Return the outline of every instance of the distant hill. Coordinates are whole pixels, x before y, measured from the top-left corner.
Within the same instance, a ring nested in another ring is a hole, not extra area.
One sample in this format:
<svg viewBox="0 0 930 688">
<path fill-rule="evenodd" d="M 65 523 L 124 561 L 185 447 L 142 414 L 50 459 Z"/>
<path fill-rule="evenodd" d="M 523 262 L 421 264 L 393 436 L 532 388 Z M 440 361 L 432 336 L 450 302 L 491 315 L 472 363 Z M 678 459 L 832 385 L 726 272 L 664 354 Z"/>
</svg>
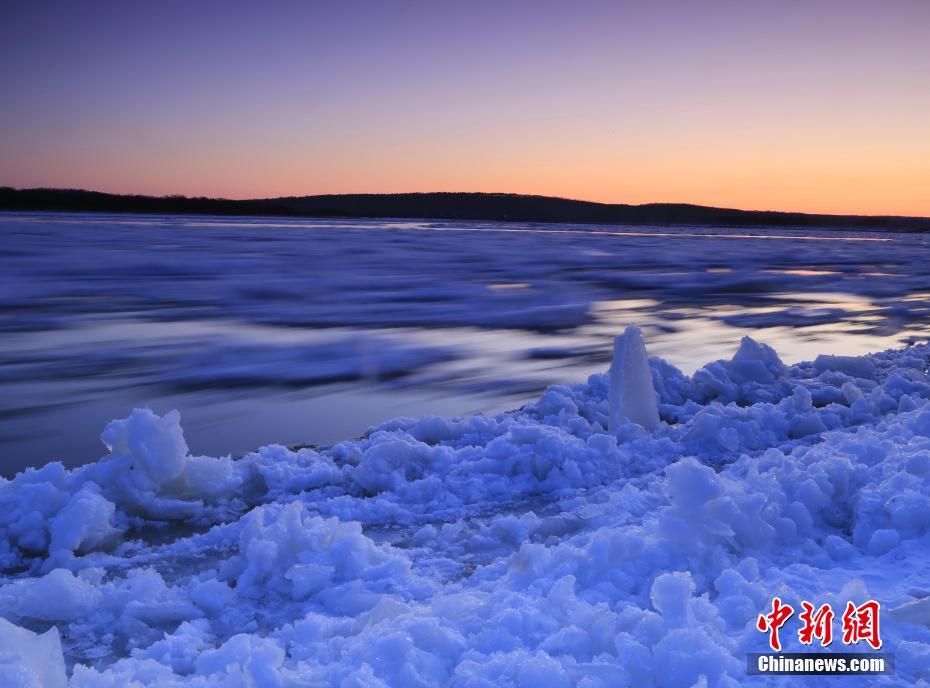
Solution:
<svg viewBox="0 0 930 688">
<path fill-rule="evenodd" d="M 773 225 L 788 227 L 816 227 L 910 231 L 930 231 L 930 218 L 886 216 L 833 215 L 741 210 L 682 204 L 607 204 L 551 197 L 497 193 L 461 193 L 457 192 L 323 195 L 245 200 L 212 199 L 203 197 L 120 195 L 69 189 L 16 189 L 0 186 L 0 210 L 120 212 L 166 214 L 255 215 L 303 217 L 402 218 L 636 225 L 712 225 L 738 227 Z"/>
<path fill-rule="evenodd" d="M 172 196 L 158 197 L 138 195 L 120 195 L 74 189 L 15 189 L 8 187 L 0 187 L 0 210 L 68 211 L 170 214 L 264 215 L 281 215 L 284 208 L 259 201 L 243 201 L 197 197 Z"/>
</svg>

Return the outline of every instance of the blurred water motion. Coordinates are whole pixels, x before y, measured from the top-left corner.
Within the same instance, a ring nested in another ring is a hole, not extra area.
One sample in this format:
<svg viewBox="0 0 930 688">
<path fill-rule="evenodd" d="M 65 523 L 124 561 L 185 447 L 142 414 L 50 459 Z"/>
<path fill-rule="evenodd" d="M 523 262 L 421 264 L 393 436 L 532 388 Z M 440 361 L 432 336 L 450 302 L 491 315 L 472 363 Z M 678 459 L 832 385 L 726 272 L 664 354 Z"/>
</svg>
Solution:
<svg viewBox="0 0 930 688">
<path fill-rule="evenodd" d="M 821 353 L 860 354 L 926 338 L 930 319 L 928 236 L 777 229 L 728 231 L 709 228 L 618 228 L 406 221 L 284 220 L 128 216 L 1 214 L 3 270 L 0 278 L 0 441 L 4 475 L 57 458 L 72 466 L 98 457 L 105 451 L 97 438 L 107 421 L 145 404 L 160 412 L 179 408 L 193 453 L 239 454 L 268 443 L 324 445 L 361 434 L 371 425 L 399 415 L 454 415 L 515 409 L 550 383 L 580 381 L 608 365 L 611 338 L 631 322 L 643 326 L 649 349 L 688 371 L 716 358 L 730 356 L 745 333 L 773 345 L 786 361 L 799 361 Z"/>
</svg>

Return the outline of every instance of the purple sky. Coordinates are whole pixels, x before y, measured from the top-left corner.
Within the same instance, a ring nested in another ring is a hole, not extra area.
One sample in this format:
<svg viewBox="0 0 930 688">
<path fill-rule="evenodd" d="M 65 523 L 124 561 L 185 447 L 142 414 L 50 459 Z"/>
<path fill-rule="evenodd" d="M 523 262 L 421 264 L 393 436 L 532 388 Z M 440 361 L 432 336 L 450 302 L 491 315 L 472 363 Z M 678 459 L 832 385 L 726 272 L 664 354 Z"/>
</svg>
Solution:
<svg viewBox="0 0 930 688">
<path fill-rule="evenodd" d="M 436 190 L 475 190 L 549 194 L 616 202 L 678 201 L 751 208 L 930 215 L 930 3 L 925 0 L 764 2 L 433 2 L 35 2 L 3 3 L 0 21 L 0 185 L 82 187 L 114 192 L 175 193 L 249 197 L 336 192 Z"/>
</svg>

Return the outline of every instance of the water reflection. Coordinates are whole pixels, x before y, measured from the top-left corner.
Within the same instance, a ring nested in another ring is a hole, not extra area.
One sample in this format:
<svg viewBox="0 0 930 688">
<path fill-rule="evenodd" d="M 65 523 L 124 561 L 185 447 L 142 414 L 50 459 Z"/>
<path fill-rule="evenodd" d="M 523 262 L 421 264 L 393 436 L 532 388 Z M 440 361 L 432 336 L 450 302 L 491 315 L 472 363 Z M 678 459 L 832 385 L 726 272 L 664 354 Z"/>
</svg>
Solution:
<svg viewBox="0 0 930 688">
<path fill-rule="evenodd" d="M 731 355 L 745 333 L 773 345 L 788 362 L 808 359 L 824 352 L 854 355 L 899 345 L 927 335 L 930 300 L 926 237 L 910 234 L 850 235 L 834 231 L 603 228 L 412 221 L 281 221 L 70 215 L 0 215 L 0 227 L 8 238 L 0 284 L 0 432 L 3 474 L 58 458 L 72 465 L 97 458 L 102 452 L 97 436 L 107 421 L 143 404 L 161 412 L 178 407 L 194 453 L 238 454 L 270 442 L 326 444 L 363 433 L 368 426 L 398 415 L 492 413 L 519 406 L 552 382 L 577 382 L 607 366 L 612 336 L 633 322 L 644 328 L 650 350 L 689 372 L 712 359 Z"/>
</svg>

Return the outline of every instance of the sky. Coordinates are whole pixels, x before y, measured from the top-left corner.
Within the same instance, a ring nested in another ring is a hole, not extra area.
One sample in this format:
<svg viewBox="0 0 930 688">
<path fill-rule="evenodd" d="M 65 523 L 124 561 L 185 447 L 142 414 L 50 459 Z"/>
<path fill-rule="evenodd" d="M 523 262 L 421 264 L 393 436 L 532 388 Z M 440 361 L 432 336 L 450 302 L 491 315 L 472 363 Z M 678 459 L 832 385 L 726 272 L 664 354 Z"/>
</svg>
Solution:
<svg viewBox="0 0 930 688">
<path fill-rule="evenodd" d="M 930 216 L 930 0 L 730 0 L 623 2 L 392 1 L 262 2 L 15 2 L 0 0 L 0 186 L 85 188 L 120 193 L 200 195 L 245 198 L 352 192 L 473 191 L 529 193 L 622 203 L 681 202 L 752 209 Z"/>
</svg>

